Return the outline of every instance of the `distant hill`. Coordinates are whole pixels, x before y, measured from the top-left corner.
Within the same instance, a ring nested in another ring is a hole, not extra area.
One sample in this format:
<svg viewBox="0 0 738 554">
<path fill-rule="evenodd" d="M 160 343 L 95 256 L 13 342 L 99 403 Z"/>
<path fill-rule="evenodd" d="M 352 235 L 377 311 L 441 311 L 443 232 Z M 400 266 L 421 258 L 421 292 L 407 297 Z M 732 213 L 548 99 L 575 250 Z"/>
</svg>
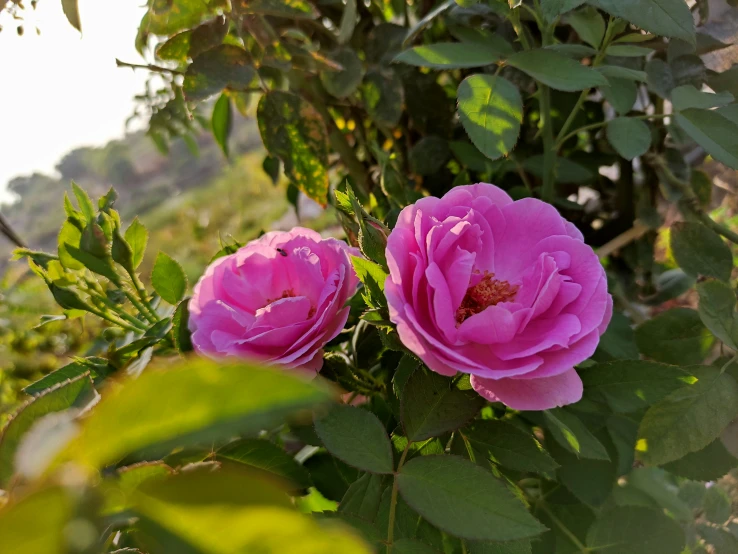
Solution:
<svg viewBox="0 0 738 554">
<path fill-rule="evenodd" d="M 112 141 L 102 147 L 84 147 L 73 150 L 63 157 L 56 166 L 59 176 L 51 176 L 39 173 L 14 178 L 8 184 L 8 188 L 18 199 L 12 204 L 0 205 L 0 211 L 18 234 L 31 248 L 49 251 L 55 247 L 57 233 L 64 219 L 63 193 L 70 190 L 70 182 L 74 180 L 94 197 L 99 197 L 113 185 L 121 198 L 117 204 L 125 221 L 137 215 L 142 215 L 174 196 L 186 191 L 207 185 L 229 165 L 210 132 L 203 131 L 195 140 L 196 151 L 190 150 L 183 140 L 175 140 L 166 156 L 160 153 L 149 138 L 142 132 L 131 133 L 121 140 Z M 262 147 L 255 120 L 236 118 L 230 140 L 231 156 L 236 156 Z M 0 274 L 6 265 L 14 247 L 0 235 Z"/>
</svg>

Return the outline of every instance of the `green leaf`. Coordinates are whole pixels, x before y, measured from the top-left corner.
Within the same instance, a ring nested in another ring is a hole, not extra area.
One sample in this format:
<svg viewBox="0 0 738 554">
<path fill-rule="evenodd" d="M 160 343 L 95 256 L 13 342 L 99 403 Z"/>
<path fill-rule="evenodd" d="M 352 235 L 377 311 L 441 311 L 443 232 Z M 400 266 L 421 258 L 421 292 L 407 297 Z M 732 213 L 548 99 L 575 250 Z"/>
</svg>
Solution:
<svg viewBox="0 0 738 554">
<path fill-rule="evenodd" d="M 593 394 L 602 396 L 613 411 L 625 413 L 638 411 L 659 401 L 672 392 L 694 381 L 694 377 L 686 370 L 680 367 L 642 360 L 622 360 L 613 362 L 597 364 L 580 372 L 580 376 L 584 384 L 585 395 Z"/>
<path fill-rule="evenodd" d="M 339 98 L 344 98 L 353 94 L 361 84 L 364 74 L 362 63 L 355 51 L 349 48 L 343 48 L 330 55 L 330 58 L 341 65 L 343 69 L 339 71 L 324 71 L 320 73 L 320 79 L 326 91 L 333 96 Z"/>
<path fill-rule="evenodd" d="M 697 284 L 697 290 L 700 298 L 699 307 L 699 314 L 702 321 L 715 336 L 729 347 L 738 350 L 738 313 L 736 313 L 736 296 L 731 286 L 722 282 L 711 280 Z"/>
<path fill-rule="evenodd" d="M 683 0 L 588 0 L 588 3 L 609 13 L 615 17 L 619 17 L 645 30 L 658 35 L 682 39 L 691 44 L 696 44 L 695 28 L 691 12 Z"/>
<path fill-rule="evenodd" d="M 353 266 L 359 279 L 367 289 L 369 294 L 368 299 L 373 307 L 379 307 L 386 303 L 384 296 L 384 285 L 388 275 L 378 264 L 360 257 L 351 255 L 351 261 Z"/>
<path fill-rule="evenodd" d="M 322 205 L 326 205 L 328 188 L 328 157 L 327 134 L 325 123 L 315 108 L 305 100 L 294 94 L 282 91 L 271 91 L 261 97 L 257 111 L 258 125 L 263 142 L 269 153 L 282 161 L 286 175 L 295 186 L 309 197 Z"/>
<path fill-rule="evenodd" d="M 183 63 L 188 62 L 192 32 L 188 30 L 174 35 L 165 42 L 157 47 L 155 52 L 158 59 L 178 62 Z"/>
<path fill-rule="evenodd" d="M 522 503 L 509 492 L 503 483 L 482 467 L 461 458 L 449 455 L 435 455 L 414 457 L 404 465 L 396 477 L 400 493 L 406 502 L 430 523 L 455 536 L 473 540 L 505 541 L 533 536 L 541 533 L 546 529 L 529 514 Z"/>
<path fill-rule="evenodd" d="M 706 368 L 702 368 L 701 377 L 696 383 L 674 391 L 647 411 L 640 425 L 638 449 L 644 462 L 651 465 L 661 465 L 681 458 L 688 454 L 702 449 L 718 438 L 723 430 L 738 414 L 738 384 L 731 376 Z"/>
<path fill-rule="evenodd" d="M 369 473 L 364 473 L 360 478 L 350 485 L 339 506 L 338 511 L 344 514 L 354 515 L 368 521 L 374 521 L 377 516 L 382 496 L 385 489 L 385 476 Z"/>
<path fill-rule="evenodd" d="M 716 480 L 724 476 L 731 470 L 738 467 L 738 460 L 726 448 L 720 439 L 716 439 L 700 450 L 690 453 L 679 459 L 665 464 L 662 468 L 675 475 L 697 481 L 711 481 Z"/>
<path fill-rule="evenodd" d="M 532 554 L 532 548 L 531 541 L 527 539 L 503 542 L 494 542 L 472 541 L 468 543 L 469 554 Z"/>
<path fill-rule="evenodd" d="M 334 406 L 325 416 L 315 420 L 315 429 L 327 449 L 334 455 L 350 465 L 372 473 L 384 474 L 392 473 L 394 469 L 391 444 L 383 425 L 376 416 L 367 410 L 345 405 Z"/>
<path fill-rule="evenodd" d="M 69 521 L 73 518 L 75 508 L 73 499 L 66 489 L 60 486 L 35 491 L 9 504 L 2 510 L 0 520 L 0 541 L 4 552 L 19 554 L 65 554 L 68 550 L 64 537 Z"/>
<path fill-rule="evenodd" d="M 426 45 L 420 45 L 400 53 L 394 58 L 393 62 L 400 62 L 415 66 L 439 69 L 452 69 L 481 67 L 493 64 L 499 60 L 503 53 L 489 48 L 481 48 L 476 44 L 446 42 Z"/>
<path fill-rule="evenodd" d="M 223 92 L 218 99 L 213 108 L 211 119 L 211 124 L 214 138 L 227 158 L 229 156 L 228 139 L 230 135 L 232 127 L 232 108 L 229 96 Z"/>
<path fill-rule="evenodd" d="M 24 436 L 39 419 L 48 414 L 68 409 L 74 406 L 81 406 L 92 400 L 95 394 L 91 379 L 86 373 L 62 382 L 52 388 L 48 389 L 20 407 L 5 426 L 0 437 L 0 484 L 6 485 L 14 473 L 15 455 L 19 445 Z"/>
<path fill-rule="evenodd" d="M 675 259 L 683 271 L 694 278 L 702 276 L 715 278 L 727 282 L 730 278 L 733 266 L 731 250 L 719 235 L 701 223 L 691 222 L 677 222 L 672 225 L 670 232 L 670 245 Z"/>
<path fill-rule="evenodd" d="M 148 231 L 144 225 L 139 222 L 138 218 L 134 218 L 134 220 L 126 230 L 124 237 L 131 249 L 133 265 L 134 269 L 138 267 L 142 261 L 144 256 L 148 240 Z"/>
<path fill-rule="evenodd" d="M 731 554 L 738 551 L 738 537 L 729 531 L 724 527 L 715 527 L 708 524 L 698 524 L 697 527 L 699 533 L 706 541 L 712 545 L 714 554 Z M 703 554 L 707 552 L 705 549 L 699 550 L 697 546 L 693 552 L 696 554 Z"/>
<path fill-rule="evenodd" d="M 178 304 L 172 319 L 172 329 L 175 346 L 180 353 L 186 353 L 193 350 L 190 331 L 188 327 L 189 317 L 189 298 L 186 298 Z"/>
<path fill-rule="evenodd" d="M 415 370 L 404 387 L 401 399 L 401 419 L 405 434 L 411 441 L 421 441 L 457 429 L 470 421 L 479 411 L 486 401 L 473 390 L 460 390 L 453 385 L 451 380 L 431 371 Z"/>
<path fill-rule="evenodd" d="M 556 17 L 574 9 L 583 4 L 587 0 L 541 0 L 541 9 L 543 14 L 547 21 L 553 21 Z"/>
<path fill-rule="evenodd" d="M 280 166 L 280 162 L 278 158 L 268 155 L 266 155 L 262 163 L 262 167 L 264 171 L 270 178 L 273 184 L 275 185 L 279 182 Z"/>
<path fill-rule="evenodd" d="M 671 99 L 674 110 L 679 111 L 691 108 L 707 109 L 725 106 L 734 101 L 733 95 L 728 92 L 723 92 L 715 94 L 701 91 L 692 85 L 688 84 L 674 88 L 671 92 Z"/>
<path fill-rule="evenodd" d="M 663 469 L 650 467 L 641 467 L 633 470 L 628 476 L 628 484 L 643 492 L 653 499 L 660 507 L 667 510 L 678 520 L 687 522 L 693 519 L 692 512 L 685 502 L 678 497 L 678 489 L 674 486 L 673 479 Z"/>
<path fill-rule="evenodd" d="M 679 125 L 696 143 L 702 147 L 714 158 L 732 169 L 738 169 L 738 125 L 734 122 L 713 110 L 707 110 L 690 108 L 675 114 L 675 120 Z"/>
<path fill-rule="evenodd" d="M 555 441 L 551 441 L 549 447 L 554 458 L 560 466 L 556 472 L 557 479 L 563 485 L 577 498 L 587 505 L 597 508 L 603 505 L 610 496 L 617 479 L 617 467 L 611 461 L 580 458 L 563 447 Z"/>
<path fill-rule="evenodd" d="M 267 440 L 261 439 L 243 439 L 228 444 L 217 451 L 215 456 L 217 460 L 227 460 L 263 471 L 267 477 L 276 477 L 292 484 L 299 490 L 306 489 L 311 486 L 311 481 L 307 470 L 282 449 Z"/>
<path fill-rule="evenodd" d="M 165 301 L 172 305 L 177 305 L 184 297 L 187 287 L 187 279 L 181 266 L 173 259 L 163 252 L 158 253 L 151 276 L 151 282 L 154 289 L 159 296 Z"/>
<path fill-rule="evenodd" d="M 587 57 L 594 56 L 596 53 L 596 49 L 582 44 L 560 44 L 547 45 L 545 48 L 574 59 L 581 59 Z"/>
<path fill-rule="evenodd" d="M 61 0 L 62 7 L 64 14 L 71 25 L 81 33 L 81 27 L 79 11 L 78 6 L 78 0 Z"/>
<path fill-rule="evenodd" d="M 338 44 L 346 44 L 352 37 L 357 21 L 357 0 L 347 0 L 345 6 L 341 19 L 338 35 Z"/>
<path fill-rule="evenodd" d="M 692 365 L 701 363 L 708 353 L 714 341 L 712 336 L 703 324 L 698 313 L 693 310 L 685 308 L 674 308 L 658 315 L 642 324 L 636 328 L 636 342 L 641 353 L 659 362 L 677 365 Z"/>
<path fill-rule="evenodd" d="M 611 56 L 622 57 L 645 57 L 654 51 L 650 48 L 643 47 L 627 44 L 616 44 L 608 47 L 607 54 Z"/>
<path fill-rule="evenodd" d="M 133 512 L 140 516 L 136 531 L 136 539 L 148 554 L 194 553 L 209 554 L 227 554 L 253 552 L 268 554 L 281 554 L 293 550 L 297 544 L 303 552 L 339 552 L 347 554 L 368 554 L 372 551 L 356 534 L 348 532 L 346 527 L 321 522 L 297 511 L 291 506 L 283 492 L 269 483 L 234 468 L 217 471 L 196 471 L 183 472 L 166 479 L 145 481 L 133 494 Z"/>
<path fill-rule="evenodd" d="M 95 217 L 95 208 L 88 194 L 78 185 L 72 180 L 71 185 L 81 211 L 84 216 L 87 223 L 94 221 Z"/>
<path fill-rule="evenodd" d="M 556 182 L 567 183 L 585 183 L 591 181 L 595 175 L 591 169 L 573 161 L 568 158 L 559 156 L 555 158 L 554 169 Z M 525 169 L 537 177 L 542 177 L 544 170 L 544 157 L 541 153 L 525 159 L 523 163 Z"/>
<path fill-rule="evenodd" d="M 595 70 L 607 78 L 608 80 L 612 78 L 624 79 L 633 81 L 646 82 L 648 78 L 647 72 L 632 69 L 625 67 L 610 65 L 603 65 L 597 67 Z"/>
<path fill-rule="evenodd" d="M 451 156 L 451 152 L 448 142 L 444 139 L 434 135 L 422 137 L 411 149 L 408 155 L 411 168 L 413 172 L 419 175 L 432 175 L 441 170 Z"/>
<path fill-rule="evenodd" d="M 660 512 L 637 506 L 611 508 L 601 514 L 590 529 L 587 536 L 587 545 L 594 551 L 604 554 L 655 554 L 656 552 L 666 554 L 679 554 L 684 548 L 684 533 L 677 522 Z"/>
<path fill-rule="evenodd" d="M 66 268 L 72 270 L 77 270 L 81 269 L 85 266 L 71 255 L 68 250 L 67 245 L 75 247 L 79 247 L 81 240 L 82 234 L 79 228 L 67 219 L 61 227 L 58 237 L 58 251 L 60 263 Z"/>
<path fill-rule="evenodd" d="M 88 358 L 76 361 L 66 365 L 50 373 L 23 389 L 25 393 L 32 396 L 36 396 L 66 381 L 75 379 L 81 375 L 89 372 L 93 382 L 105 377 L 112 369 L 108 364 L 107 359 L 97 358 Z"/>
<path fill-rule="evenodd" d="M 374 68 L 367 71 L 361 90 L 367 111 L 376 122 L 384 125 L 393 126 L 397 124 L 402 114 L 404 93 L 402 81 L 395 71 L 390 68 Z"/>
<path fill-rule="evenodd" d="M 198 102 L 220 92 L 227 87 L 237 90 L 248 88 L 256 76 L 256 72 L 252 65 L 250 56 L 243 48 L 228 44 L 224 44 L 206 51 L 195 57 L 186 72 L 183 85 L 185 95 L 190 102 Z"/>
<path fill-rule="evenodd" d="M 465 437 L 475 450 L 485 453 L 491 461 L 504 467 L 524 472 L 531 471 L 539 473 L 551 473 L 559 466 L 543 448 L 534 435 L 506 422 L 493 420 L 484 420 L 475 422 L 467 428 L 462 430 L 461 434 Z"/>
<path fill-rule="evenodd" d="M 496 159 L 506 155 L 511 151 L 517 141 L 523 114 L 523 105 L 520 93 L 516 87 L 504 78 L 481 74 L 477 74 L 468 77 L 462 81 L 457 92 L 459 117 L 470 139 L 479 150 L 490 159 Z"/>
<path fill-rule="evenodd" d="M 608 77 L 609 85 L 600 87 L 600 91 L 619 115 L 627 114 L 631 109 L 636 101 L 638 88 L 634 81 L 615 77 Z"/>
<path fill-rule="evenodd" d="M 577 416 L 562 408 L 543 411 L 547 423 L 547 427 L 556 441 L 567 450 L 581 457 L 602 460 L 610 460 L 609 456 L 604 446 L 587 428 Z"/>
<path fill-rule="evenodd" d="M 507 64 L 517 68 L 544 84 L 558 90 L 567 91 L 577 91 L 608 84 L 607 79 L 600 73 L 558 53 L 545 49 L 537 49 L 537 50 L 521 51 L 508 58 Z"/>
<path fill-rule="evenodd" d="M 306 0 L 235 0 L 233 3 L 233 8 L 235 12 L 245 14 L 256 14 L 295 19 L 314 19 L 320 15 L 318 11 L 311 3 Z"/>
<path fill-rule="evenodd" d="M 563 19 L 564 23 L 572 26 L 582 40 L 590 45 L 595 49 L 599 48 L 605 33 L 605 23 L 604 19 L 597 10 L 589 6 L 571 13 Z"/>
<path fill-rule="evenodd" d="M 731 518 L 731 501 L 726 492 L 719 486 L 713 486 L 707 490 L 703 501 L 704 509 L 704 514 L 708 521 L 720 525 L 724 524 L 727 520 Z"/>
<path fill-rule="evenodd" d="M 647 76 L 647 81 L 649 89 L 656 93 L 660 98 L 669 99 L 671 95 L 671 91 L 676 87 L 673 74 L 669 65 L 661 59 L 655 58 L 646 63 L 645 69 Z"/>
<path fill-rule="evenodd" d="M 213 440 L 229 438 L 239 434 L 255 433 L 263 429 L 282 424 L 286 417 L 299 411 L 313 408 L 328 401 L 332 394 L 316 383 L 309 383 L 286 372 L 245 363 L 231 364 L 196 358 L 174 365 L 170 361 L 166 371 L 149 370 L 120 388 L 109 391 L 88 418 L 83 421 L 80 435 L 70 443 L 60 459 L 69 459 L 94 467 L 102 467 L 132 453 L 141 452 L 168 452 L 174 445 L 211 444 Z M 233 394 L 234 390 L 249 391 L 249 394 Z M 167 396 L 166 403 L 160 400 L 164 390 Z"/>
<path fill-rule="evenodd" d="M 123 236 L 122 236 L 116 227 L 113 231 L 113 237 L 111 249 L 111 254 L 113 261 L 121 265 L 127 272 L 132 273 L 136 270 L 133 265 L 133 252 Z"/>
<path fill-rule="evenodd" d="M 619 117 L 608 122 L 606 130 L 608 140 L 613 147 L 621 156 L 629 161 L 646 153 L 650 147 L 652 138 L 650 130 L 647 124 L 641 120 L 633 118 Z"/>
</svg>

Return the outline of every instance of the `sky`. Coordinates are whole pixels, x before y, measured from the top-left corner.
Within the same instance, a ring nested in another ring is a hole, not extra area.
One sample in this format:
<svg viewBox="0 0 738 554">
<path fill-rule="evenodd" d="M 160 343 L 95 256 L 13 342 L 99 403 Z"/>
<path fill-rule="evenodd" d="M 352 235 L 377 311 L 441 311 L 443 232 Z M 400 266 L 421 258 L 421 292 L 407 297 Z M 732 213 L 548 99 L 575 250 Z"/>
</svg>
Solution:
<svg viewBox="0 0 738 554">
<path fill-rule="evenodd" d="M 56 163 L 69 151 L 80 146 L 97 146 L 124 135 L 126 118 L 133 112 L 133 96 L 143 91 L 146 77 L 146 71 L 116 68 L 115 57 L 129 62 L 142 63 L 141 58 L 133 46 L 138 25 L 145 11 L 143 0 L 79 0 L 82 35 L 70 25 L 63 14 L 60 0 L 41 0 L 34 13 L 29 7 L 23 12 L 26 23 L 24 36 L 17 36 L 13 20 L 6 16 L 0 19 L 3 29 L 0 33 L 0 203 L 10 198 L 4 187 L 11 178 L 37 171 L 53 174 Z M 38 37 L 33 25 L 40 27 L 41 33 Z"/>
</svg>

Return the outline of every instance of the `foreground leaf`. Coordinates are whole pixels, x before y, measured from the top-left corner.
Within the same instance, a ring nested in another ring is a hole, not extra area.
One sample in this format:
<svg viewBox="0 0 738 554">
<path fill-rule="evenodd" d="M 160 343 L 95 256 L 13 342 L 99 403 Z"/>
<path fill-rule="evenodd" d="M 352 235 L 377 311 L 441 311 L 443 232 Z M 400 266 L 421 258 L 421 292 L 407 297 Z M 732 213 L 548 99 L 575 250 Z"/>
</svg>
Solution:
<svg viewBox="0 0 738 554">
<path fill-rule="evenodd" d="M 701 368 L 700 378 L 696 383 L 674 391 L 647 411 L 641 423 L 638 433 L 640 456 L 646 464 L 661 465 L 681 458 L 687 454 L 700 450 L 719 437 L 721 433 L 738 414 L 738 384 L 731 376 L 706 368 Z"/>
<path fill-rule="evenodd" d="M 90 377 L 85 373 L 71 380 L 64 381 L 55 387 L 47 390 L 22 406 L 14 415 L 6 425 L 0 438 L 0 484 L 5 485 L 14 473 L 14 458 L 19 445 L 23 437 L 38 420 L 48 414 L 68 409 L 76 405 L 84 404 L 92 399 L 94 395 L 94 390 Z"/>
<path fill-rule="evenodd" d="M 460 85 L 457 93 L 459 117 L 465 130 L 476 147 L 486 156 L 491 159 L 496 159 L 509 153 L 517 142 L 523 113 L 522 99 L 517 88 L 505 78 L 482 74 L 477 74 L 466 78 Z"/>
<path fill-rule="evenodd" d="M 700 300 L 699 307 L 699 314 L 703 322 L 714 335 L 726 345 L 738 351 L 738 314 L 736 310 L 736 297 L 732 287 L 723 282 L 710 280 L 699 284 L 697 288 Z"/>
<path fill-rule="evenodd" d="M 272 91 L 262 97 L 258 105 L 257 116 L 260 133 L 265 146 L 271 155 L 277 157 L 282 161 L 286 175 L 295 186 L 309 197 L 322 205 L 327 203 L 328 182 L 327 165 L 328 160 L 327 133 L 323 120 L 314 107 L 305 100 L 294 94 L 281 91 Z"/>
<path fill-rule="evenodd" d="M 20 500 L 6 506 L 0 510 L 0 542 L 4 552 L 16 554 L 64 554 L 68 552 L 64 535 L 65 528 L 73 513 L 72 497 L 61 487 L 54 487 L 33 493 Z"/>
<path fill-rule="evenodd" d="M 506 488 L 503 483 L 482 467 L 456 456 L 442 455 L 415 457 L 402 467 L 397 478 L 401 495 L 409 505 L 431 523 L 453 535 L 467 539 L 504 541 L 523 538 L 540 534 L 545 529 Z"/>
<path fill-rule="evenodd" d="M 382 474 L 392 473 L 394 469 L 391 444 L 383 425 L 376 416 L 367 410 L 345 405 L 339 405 L 333 407 L 327 414 L 315 421 L 315 428 L 318 435 L 328 450 L 334 455 L 349 464 L 362 470 Z"/>
<path fill-rule="evenodd" d="M 257 552 L 268 554 L 278 554 L 293 551 L 296 544 L 304 554 L 320 554 L 331 551 L 353 554 L 369 554 L 371 549 L 345 527 L 326 522 L 322 524 L 307 516 L 294 511 L 284 494 L 271 484 L 242 472 L 221 470 L 216 472 L 192 471 L 161 480 L 145 482 L 135 493 L 133 511 L 141 517 L 136 533 L 149 554 L 170 554 L 174 552 L 190 552 L 187 547 L 203 554 L 231 554 Z"/>
<path fill-rule="evenodd" d="M 91 467 L 102 467 L 127 455 L 147 449 L 161 453 L 177 445 L 210 443 L 214 439 L 231 437 L 235 434 L 254 432 L 282 423 L 286 417 L 298 411 L 312 408 L 329 400 L 332 395 L 316 383 L 309 383 L 285 372 L 244 363 L 232 365 L 197 359 L 192 359 L 165 371 L 150 370 L 116 390 L 110 390 L 90 416 L 84 420 L 80 434 L 68 446 L 59 458 L 73 460 Z M 233 394 L 234 390 L 249 391 L 249 394 Z M 168 401 L 162 403 L 161 395 L 165 393 Z"/>
</svg>

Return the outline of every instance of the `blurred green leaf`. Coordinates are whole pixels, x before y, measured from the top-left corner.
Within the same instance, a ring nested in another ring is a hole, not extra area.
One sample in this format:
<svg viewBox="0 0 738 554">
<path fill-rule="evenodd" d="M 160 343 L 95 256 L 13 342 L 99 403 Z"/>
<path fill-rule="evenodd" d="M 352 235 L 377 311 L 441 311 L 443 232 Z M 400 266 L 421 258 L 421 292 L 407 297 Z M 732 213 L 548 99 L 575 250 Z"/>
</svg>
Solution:
<svg viewBox="0 0 738 554">
<path fill-rule="evenodd" d="M 53 487 L 36 491 L 4 507 L 0 512 L 0 542 L 5 552 L 16 554 L 66 554 L 68 550 L 65 543 L 64 533 L 68 523 L 72 517 L 74 508 L 72 498 L 62 487 Z"/>
<path fill-rule="evenodd" d="M 599 48 L 605 33 L 605 21 L 601 14 L 595 9 L 590 6 L 584 8 L 573 12 L 564 17 L 563 21 L 567 24 L 572 26 L 582 40 L 596 49 Z"/>
<path fill-rule="evenodd" d="M 250 56 L 244 49 L 234 45 L 224 44 L 206 51 L 195 57 L 187 70 L 184 81 L 183 88 L 188 101 L 198 102 L 220 92 L 228 86 L 236 90 L 248 88 L 256 76 L 256 72 L 251 63 Z"/>
<path fill-rule="evenodd" d="M 738 350 L 738 314 L 736 310 L 736 294 L 728 284 L 718 281 L 710 280 L 698 284 L 697 289 L 700 298 L 699 307 L 699 314 L 702 321 L 718 339 L 731 348 Z"/>
<path fill-rule="evenodd" d="M 690 108 L 675 114 L 675 120 L 679 125 L 696 143 L 702 147 L 714 158 L 718 161 L 733 169 L 738 169 L 738 125 L 734 122 L 713 110 Z"/>
<path fill-rule="evenodd" d="M 19 408 L 4 428 L 0 440 L 0 484 L 6 485 L 14 472 L 16 451 L 24 436 L 39 419 L 48 414 L 68 409 L 74 406 L 80 406 L 90 401 L 95 395 L 91 380 L 88 374 L 84 374 L 62 382 L 57 385 L 39 394 Z"/>
<path fill-rule="evenodd" d="M 229 96 L 223 92 L 214 105 L 211 120 L 211 124 L 214 137 L 226 157 L 229 157 L 228 139 L 232 129 L 232 124 L 233 112 Z"/>
<path fill-rule="evenodd" d="M 671 93 L 674 110 L 679 111 L 691 108 L 707 109 L 725 106 L 734 101 L 733 95 L 728 92 L 723 92 L 715 94 L 701 91 L 689 84 L 674 88 Z"/>
<path fill-rule="evenodd" d="M 493 64 L 500 59 L 502 52 L 497 52 L 493 49 L 481 48 L 477 45 L 471 44 L 446 42 L 417 46 L 398 54 L 393 61 L 421 67 L 426 67 L 438 69 L 451 69 L 480 67 Z"/>
<path fill-rule="evenodd" d="M 263 471 L 269 476 L 282 479 L 296 487 L 297 491 L 307 489 L 312 485 L 308 472 L 291 456 L 278 446 L 266 440 L 260 439 L 242 439 L 231 443 L 219 449 L 216 454 L 216 460 L 228 460 Z"/>
<path fill-rule="evenodd" d="M 724 476 L 731 470 L 738 467 L 738 460 L 725 447 L 720 439 L 716 439 L 700 450 L 690 453 L 679 459 L 665 464 L 663 468 L 674 475 L 697 481 L 711 481 L 716 480 Z"/>
<path fill-rule="evenodd" d="M 347 48 L 343 48 L 330 55 L 330 58 L 341 65 L 343 69 L 339 71 L 324 71 L 320 73 L 321 82 L 326 91 L 331 95 L 337 98 L 344 98 L 353 94 L 361 84 L 364 74 L 362 62 L 354 50 Z"/>
<path fill-rule="evenodd" d="M 591 433 L 580 419 L 573 413 L 562 408 L 543 411 L 548 424 L 547 426 L 556 441 L 567 450 L 581 457 L 602 460 L 609 460 L 609 455 L 603 444 Z"/>
<path fill-rule="evenodd" d="M 116 390 L 110 390 L 90 416 L 84 420 L 80 434 L 59 458 L 74 460 L 91 467 L 101 467 L 132 453 L 143 451 L 164 453 L 173 447 L 191 444 L 211 444 L 212 440 L 228 438 L 239 433 L 251 433 L 282 423 L 286 417 L 299 411 L 312 408 L 329 400 L 332 394 L 316 383 L 308 383 L 299 377 L 281 371 L 244 363 L 232 365 L 194 358 L 163 371 L 150 370 Z M 250 394 L 233 394 L 233 390 L 248 390 Z M 164 392 L 168 398 L 166 402 L 159 400 Z"/>
<path fill-rule="evenodd" d="M 662 513 L 645 508 L 634 506 L 611 508 L 601 514 L 590 529 L 587 538 L 587 546 L 605 554 L 653 554 L 657 552 L 679 554 L 685 546 L 684 533 L 678 523 Z"/>
<path fill-rule="evenodd" d="M 378 124 L 393 126 L 398 122 L 402 114 L 403 99 L 404 95 L 402 81 L 398 75 L 391 68 L 371 68 L 366 74 L 361 90 L 367 111 Z"/>
<path fill-rule="evenodd" d="M 623 19 L 649 32 L 667 37 L 679 38 L 691 44 L 696 44 L 695 27 L 691 13 L 684 0 L 588 0 L 588 3 L 607 12 L 612 15 Z"/>
<path fill-rule="evenodd" d="M 132 253 L 132 260 L 134 269 L 138 267 L 143 259 L 148 241 L 148 232 L 145 226 L 141 224 L 137 217 L 134 220 L 126 230 L 124 237 L 131 249 Z"/>
<path fill-rule="evenodd" d="M 730 278 L 733 266 L 731 250 L 720 236 L 701 223 L 689 222 L 678 222 L 671 225 L 670 244 L 674 257 L 681 268 L 688 274 L 696 278 L 700 276 L 713 277 L 727 282 Z"/>
<path fill-rule="evenodd" d="M 315 19 L 319 14 L 318 10 L 309 2 L 305 0 L 234 0 L 233 4 L 233 8 L 236 13 L 266 15 L 286 18 L 301 19 Z"/>
</svg>

